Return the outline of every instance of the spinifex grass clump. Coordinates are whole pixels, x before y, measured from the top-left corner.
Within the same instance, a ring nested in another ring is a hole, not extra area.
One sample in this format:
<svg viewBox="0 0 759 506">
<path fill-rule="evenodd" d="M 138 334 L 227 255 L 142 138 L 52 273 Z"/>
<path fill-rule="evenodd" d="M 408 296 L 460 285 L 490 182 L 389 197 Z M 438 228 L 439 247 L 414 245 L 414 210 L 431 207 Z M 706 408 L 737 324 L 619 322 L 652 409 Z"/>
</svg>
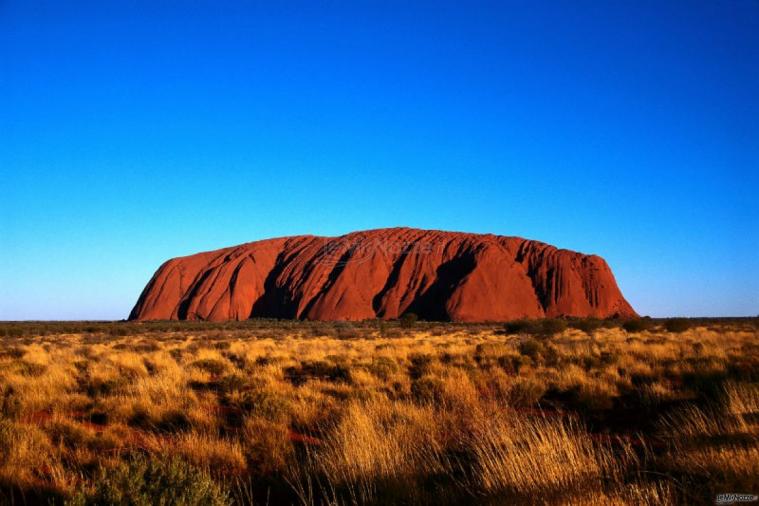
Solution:
<svg viewBox="0 0 759 506">
<path fill-rule="evenodd" d="M 663 320 L 645 320 L 641 330 L 627 322 L 550 319 L 487 325 L 448 324 L 417 321 L 411 328 L 398 322 L 354 322 L 350 324 L 283 322 L 112 324 L 80 323 L 5 325 L 0 342 L 0 503 L 31 504 L 434 504 L 710 504 L 717 492 L 750 490 L 759 480 L 759 348 L 754 320 L 688 321 L 685 328 Z"/>
</svg>

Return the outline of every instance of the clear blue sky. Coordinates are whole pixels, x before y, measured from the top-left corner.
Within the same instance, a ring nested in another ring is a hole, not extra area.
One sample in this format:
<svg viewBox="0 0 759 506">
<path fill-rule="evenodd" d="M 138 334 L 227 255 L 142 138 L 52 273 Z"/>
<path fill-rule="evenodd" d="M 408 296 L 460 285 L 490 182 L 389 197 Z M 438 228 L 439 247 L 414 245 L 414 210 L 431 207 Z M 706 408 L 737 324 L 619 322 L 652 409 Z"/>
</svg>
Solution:
<svg viewBox="0 0 759 506">
<path fill-rule="evenodd" d="M 759 4 L 754 0 L 699 1 L 396 2 L 389 1 L 267 2 L 49 2 L 4 0 L 0 10 L 0 319 L 124 319 L 157 266 L 167 258 L 274 236 L 308 233 L 333 235 L 361 229 L 399 225 L 523 236 L 606 257 L 624 293 L 639 313 L 654 315 L 757 315 L 759 308 Z"/>
</svg>

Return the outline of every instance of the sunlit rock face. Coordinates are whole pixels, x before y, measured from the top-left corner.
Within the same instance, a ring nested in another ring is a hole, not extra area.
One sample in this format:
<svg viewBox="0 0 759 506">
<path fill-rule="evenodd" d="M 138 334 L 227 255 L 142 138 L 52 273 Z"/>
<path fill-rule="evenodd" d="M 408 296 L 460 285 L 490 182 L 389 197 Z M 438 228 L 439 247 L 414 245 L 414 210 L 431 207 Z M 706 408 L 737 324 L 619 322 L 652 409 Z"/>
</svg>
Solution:
<svg viewBox="0 0 759 506">
<path fill-rule="evenodd" d="M 135 320 L 240 320 L 257 317 L 335 320 L 392 319 L 407 313 L 416 313 L 421 319 L 447 321 L 502 321 L 525 317 L 631 317 L 637 315 L 620 291 L 610 268 L 601 257 L 560 249 L 540 242 L 514 237 L 400 228 L 391 228 L 350 233 L 339 237 L 296 236 L 263 240 L 232 247 L 171 259 L 161 265 L 143 291 L 129 318 Z"/>
</svg>

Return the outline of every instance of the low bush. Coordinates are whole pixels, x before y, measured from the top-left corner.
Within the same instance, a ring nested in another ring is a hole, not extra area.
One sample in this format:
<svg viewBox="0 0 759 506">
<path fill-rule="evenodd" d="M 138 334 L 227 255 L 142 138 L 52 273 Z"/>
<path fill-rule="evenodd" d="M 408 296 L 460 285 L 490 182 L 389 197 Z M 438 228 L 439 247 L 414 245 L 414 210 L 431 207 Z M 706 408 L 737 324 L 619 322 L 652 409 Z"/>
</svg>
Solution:
<svg viewBox="0 0 759 506">
<path fill-rule="evenodd" d="M 120 463 L 113 469 L 102 468 L 91 491 L 82 491 L 69 503 L 73 506 L 125 505 L 136 506 L 226 506 L 232 504 L 229 495 L 205 473 L 176 458 L 165 460 L 134 457 L 130 461 Z"/>
<path fill-rule="evenodd" d="M 534 321 L 523 319 L 520 320 L 515 320 L 505 323 L 503 330 L 505 334 L 510 335 L 520 334 L 527 333 L 534 333 L 536 326 Z"/>
<path fill-rule="evenodd" d="M 585 318 L 581 319 L 576 319 L 569 322 L 569 326 L 576 329 L 586 333 L 586 334 L 591 335 L 603 325 L 603 323 L 601 320 L 593 318 Z"/>
<path fill-rule="evenodd" d="M 321 360 L 316 361 L 307 361 L 303 362 L 298 366 L 287 367 L 284 371 L 285 377 L 291 381 L 295 386 L 300 386 L 310 379 L 321 379 L 329 381 L 350 383 L 351 379 L 351 373 L 349 367 L 342 364 L 336 364 Z"/>
<path fill-rule="evenodd" d="M 252 390 L 244 393 L 239 404 L 239 408 L 253 416 L 274 422 L 288 420 L 290 415 L 291 405 L 289 401 L 279 393 L 265 390 Z"/>
<path fill-rule="evenodd" d="M 525 319 L 508 322 L 504 325 L 503 332 L 508 335 L 523 334 L 531 334 L 545 337 L 549 337 L 562 332 L 567 329 L 568 325 L 567 320 L 556 318 L 547 318 L 539 320 L 527 320 Z"/>
<path fill-rule="evenodd" d="M 385 380 L 389 379 L 391 375 L 395 374 L 400 369 L 397 362 L 388 357 L 381 356 L 373 358 L 371 363 L 367 367 L 368 371 L 380 379 Z"/>
<path fill-rule="evenodd" d="M 681 318 L 673 318 L 665 320 L 664 325 L 665 329 L 669 332 L 674 333 L 680 333 L 684 332 L 690 328 L 691 324 L 687 319 Z"/>
<path fill-rule="evenodd" d="M 622 328 L 629 333 L 635 333 L 650 330 L 654 327 L 654 322 L 647 318 L 637 318 L 635 319 L 631 319 L 626 321 L 622 324 Z"/>
</svg>

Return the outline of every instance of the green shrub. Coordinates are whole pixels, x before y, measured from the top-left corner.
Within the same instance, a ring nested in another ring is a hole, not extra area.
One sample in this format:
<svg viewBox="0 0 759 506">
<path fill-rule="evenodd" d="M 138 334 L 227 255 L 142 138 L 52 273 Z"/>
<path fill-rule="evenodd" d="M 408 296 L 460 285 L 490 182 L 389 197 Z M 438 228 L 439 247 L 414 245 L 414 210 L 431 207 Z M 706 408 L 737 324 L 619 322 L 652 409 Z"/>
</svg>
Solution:
<svg viewBox="0 0 759 506">
<path fill-rule="evenodd" d="M 205 473 L 176 458 L 168 460 L 148 459 L 141 457 L 136 457 L 128 462 L 122 462 L 113 469 L 102 468 L 91 493 L 80 492 L 70 503 L 79 505 L 170 506 L 220 506 L 232 504 L 229 495 L 224 491 Z"/>
<path fill-rule="evenodd" d="M 380 379 L 387 380 L 395 373 L 399 370 L 399 365 L 394 360 L 388 357 L 380 356 L 372 358 L 372 363 L 367 366 L 368 371 Z"/>
<path fill-rule="evenodd" d="M 268 390 L 251 390 L 244 393 L 238 407 L 247 413 L 255 417 L 260 418 L 274 422 L 284 421 L 290 418 L 291 405 L 288 399 L 282 395 Z"/>
</svg>

